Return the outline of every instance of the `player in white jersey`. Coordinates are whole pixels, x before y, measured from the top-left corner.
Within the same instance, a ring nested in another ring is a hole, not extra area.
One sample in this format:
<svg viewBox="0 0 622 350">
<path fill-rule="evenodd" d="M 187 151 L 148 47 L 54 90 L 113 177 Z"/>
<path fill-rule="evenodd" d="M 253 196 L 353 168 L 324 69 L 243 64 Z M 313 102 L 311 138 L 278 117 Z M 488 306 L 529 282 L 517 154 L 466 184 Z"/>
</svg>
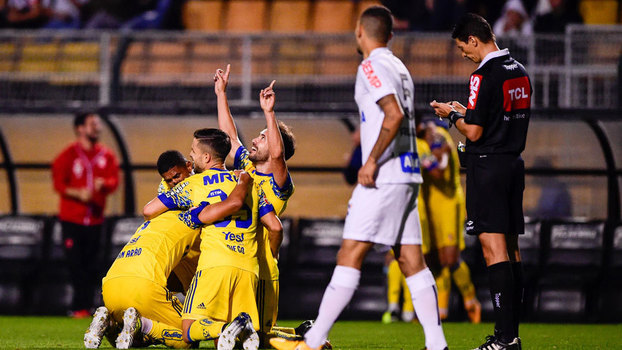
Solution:
<svg viewBox="0 0 622 350">
<path fill-rule="evenodd" d="M 350 301 L 359 284 L 362 261 L 375 242 L 391 246 L 411 292 L 414 306 L 425 333 L 425 347 L 430 350 L 441 350 L 447 347 L 438 313 L 434 276 L 426 266 L 421 250 L 421 230 L 417 207 L 417 194 L 422 181 L 416 147 L 414 111 L 414 86 L 408 70 L 399 59 L 395 57 L 386 46 L 392 35 L 392 16 L 389 10 L 381 6 L 368 7 L 360 16 L 355 32 L 358 48 L 364 58 L 358 69 L 355 90 L 355 99 L 359 108 L 361 120 L 361 140 L 363 165 L 358 174 L 358 183 L 351 198 L 345 224 L 342 245 L 337 257 L 337 265 L 323 298 L 315 324 L 306 334 L 303 341 L 291 341 L 277 338 L 271 340 L 271 345 L 280 350 L 295 350 L 320 349 L 337 318 Z"/>
</svg>

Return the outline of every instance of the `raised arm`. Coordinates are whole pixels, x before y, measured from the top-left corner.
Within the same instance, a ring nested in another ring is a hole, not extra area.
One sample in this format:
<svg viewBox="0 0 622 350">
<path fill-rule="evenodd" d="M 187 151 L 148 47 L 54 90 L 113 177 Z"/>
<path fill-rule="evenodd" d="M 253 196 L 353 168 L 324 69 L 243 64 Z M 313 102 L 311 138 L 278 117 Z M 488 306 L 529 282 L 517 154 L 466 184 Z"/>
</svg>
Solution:
<svg viewBox="0 0 622 350">
<path fill-rule="evenodd" d="M 234 156 L 236 151 L 241 145 L 236 127 L 232 116 L 230 110 L 226 93 L 230 72 L 230 64 L 228 64 L 226 70 L 218 69 L 215 74 L 214 79 L 215 84 L 214 88 L 217 99 L 218 121 L 218 127 L 230 136 L 232 146 L 230 155 Z"/>
<path fill-rule="evenodd" d="M 264 227 L 268 230 L 268 234 L 271 252 L 272 252 L 274 258 L 278 260 L 279 256 L 279 252 L 283 239 L 283 228 L 281 223 L 278 217 L 273 210 L 271 212 L 261 217 L 261 222 Z"/>
<path fill-rule="evenodd" d="M 382 109 L 384 113 L 384 118 L 378 138 L 368 158 L 359 171 L 358 176 L 358 182 L 365 187 L 375 187 L 375 180 L 377 173 L 377 160 L 383 153 L 396 136 L 404 116 L 403 111 L 394 94 L 390 94 L 381 98 L 377 103 Z"/>
<path fill-rule="evenodd" d="M 259 96 L 260 104 L 265 116 L 267 125 L 267 137 L 270 159 L 270 167 L 276 182 L 279 187 L 283 187 L 287 181 L 288 173 L 284 152 L 284 146 L 283 141 L 274 111 L 275 99 L 275 93 L 273 89 L 275 83 L 274 79 L 267 88 L 261 90 Z"/>
<path fill-rule="evenodd" d="M 222 220 L 226 217 L 232 215 L 241 209 L 244 205 L 244 201 L 253 182 L 253 180 L 248 173 L 242 172 L 239 177 L 238 183 L 234 189 L 224 201 L 209 205 L 203 207 L 197 215 L 199 221 L 203 224 L 210 224 L 214 222 Z"/>
</svg>

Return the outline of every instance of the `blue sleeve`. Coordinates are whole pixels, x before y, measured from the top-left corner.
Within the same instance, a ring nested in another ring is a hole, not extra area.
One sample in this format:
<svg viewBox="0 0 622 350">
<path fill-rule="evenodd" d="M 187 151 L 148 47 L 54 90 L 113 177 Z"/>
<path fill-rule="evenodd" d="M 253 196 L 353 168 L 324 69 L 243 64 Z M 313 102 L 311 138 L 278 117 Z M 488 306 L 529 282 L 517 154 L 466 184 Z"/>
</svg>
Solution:
<svg viewBox="0 0 622 350">
<path fill-rule="evenodd" d="M 157 198 L 169 209 L 174 209 L 178 208 L 178 207 L 173 198 L 169 193 L 170 192 L 165 192 L 163 193 L 158 195 Z"/>
</svg>

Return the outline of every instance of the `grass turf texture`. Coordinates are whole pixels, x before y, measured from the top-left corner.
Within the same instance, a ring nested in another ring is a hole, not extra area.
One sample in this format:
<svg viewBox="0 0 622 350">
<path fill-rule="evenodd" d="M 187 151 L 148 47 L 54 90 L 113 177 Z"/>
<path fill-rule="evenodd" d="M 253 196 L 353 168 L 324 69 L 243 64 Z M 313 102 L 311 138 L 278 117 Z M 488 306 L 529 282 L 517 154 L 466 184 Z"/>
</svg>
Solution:
<svg viewBox="0 0 622 350">
<path fill-rule="evenodd" d="M 83 349 L 83 335 L 91 319 L 76 320 L 65 317 L 26 317 L 0 316 L 0 349 Z M 535 324 L 522 324 L 521 334 L 524 349 L 622 349 L 622 325 Z M 339 321 L 329 335 L 334 348 L 346 350 L 371 349 L 420 349 L 424 346 L 422 328 L 417 324 L 394 323 L 387 325 L 372 321 Z M 471 349 L 481 344 L 492 329 L 492 324 L 444 323 L 444 330 L 451 350 Z M 293 321 L 282 321 L 281 326 L 296 326 L 301 322 Z M 200 348 L 213 348 L 213 342 L 203 342 Z M 112 348 L 105 339 L 101 348 Z"/>
</svg>

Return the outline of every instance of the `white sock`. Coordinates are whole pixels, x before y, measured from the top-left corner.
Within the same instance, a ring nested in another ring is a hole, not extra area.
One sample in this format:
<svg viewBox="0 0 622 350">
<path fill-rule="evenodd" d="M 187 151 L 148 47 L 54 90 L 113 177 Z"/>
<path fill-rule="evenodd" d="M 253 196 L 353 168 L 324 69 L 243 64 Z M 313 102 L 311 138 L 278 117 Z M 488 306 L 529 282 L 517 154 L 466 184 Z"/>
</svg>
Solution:
<svg viewBox="0 0 622 350">
<path fill-rule="evenodd" d="M 447 345 L 444 335 L 438 310 L 438 301 L 435 280 L 430 270 L 427 268 L 407 278 L 406 282 L 410 290 L 416 314 L 424 330 L 426 348 L 430 350 L 443 350 Z"/>
<path fill-rule="evenodd" d="M 143 317 L 141 317 L 141 325 L 142 323 L 141 329 L 141 333 L 144 334 L 148 334 L 151 330 L 153 325 L 151 320 L 147 318 Z"/>
<path fill-rule="evenodd" d="M 306 333 L 305 338 L 306 344 L 313 348 L 316 348 L 323 344 L 327 338 L 330 330 L 340 314 L 350 301 L 359 283 L 361 272 L 357 269 L 338 265 L 336 266 L 330 282 L 325 291 L 319 310 L 318 315 L 312 328 Z"/>
</svg>

